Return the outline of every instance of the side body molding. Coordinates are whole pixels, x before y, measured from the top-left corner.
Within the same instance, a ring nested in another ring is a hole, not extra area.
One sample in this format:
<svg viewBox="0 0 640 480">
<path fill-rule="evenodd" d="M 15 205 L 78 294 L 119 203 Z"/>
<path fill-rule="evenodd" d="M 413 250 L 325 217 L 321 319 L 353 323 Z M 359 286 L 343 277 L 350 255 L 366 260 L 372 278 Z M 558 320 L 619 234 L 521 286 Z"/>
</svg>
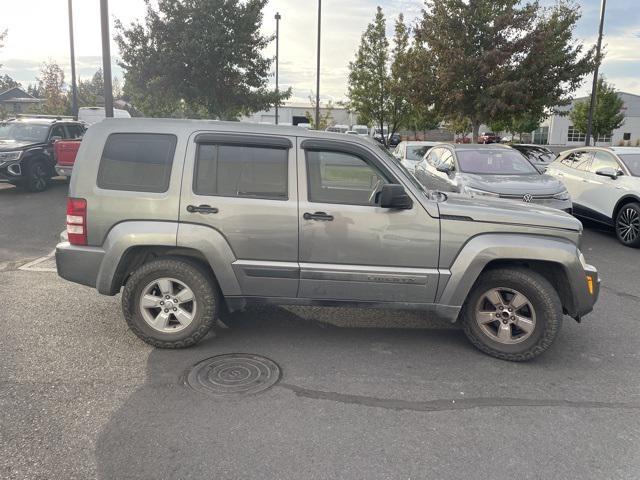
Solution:
<svg viewBox="0 0 640 480">
<path fill-rule="evenodd" d="M 542 260 L 559 264 L 564 268 L 568 275 L 569 280 L 582 277 L 582 270 L 578 257 L 576 245 L 562 238 L 531 235 L 505 234 L 484 234 L 475 237 L 465 244 L 452 264 L 450 270 L 451 274 L 448 281 L 440 283 L 437 295 L 436 303 L 451 306 L 462 306 L 475 282 L 485 266 L 493 260 L 527 260 L 538 261 Z"/>
<path fill-rule="evenodd" d="M 113 295 L 112 284 L 116 271 L 124 253 L 132 247 L 141 246 L 176 246 L 177 222 L 133 221 L 128 221 L 117 224 L 109 231 L 102 247 L 105 253 L 98 272 L 96 287 L 100 294 Z"/>
<path fill-rule="evenodd" d="M 237 296 L 242 294 L 240 286 L 232 265 L 236 261 L 236 257 L 229 244 L 222 234 L 218 231 L 211 227 L 201 225 L 185 223 L 180 223 L 177 232 L 177 246 L 189 248 L 196 250 L 203 254 L 214 271 L 220 287 L 224 296 Z"/>
</svg>

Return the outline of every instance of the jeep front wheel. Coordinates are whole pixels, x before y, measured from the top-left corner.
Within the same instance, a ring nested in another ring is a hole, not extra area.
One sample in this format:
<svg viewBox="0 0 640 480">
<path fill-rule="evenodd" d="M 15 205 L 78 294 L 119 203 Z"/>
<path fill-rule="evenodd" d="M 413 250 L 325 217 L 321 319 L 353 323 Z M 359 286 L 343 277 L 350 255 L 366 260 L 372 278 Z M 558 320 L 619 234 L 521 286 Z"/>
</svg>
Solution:
<svg viewBox="0 0 640 480">
<path fill-rule="evenodd" d="M 482 351 L 497 358 L 513 361 L 525 361 L 536 357 L 548 349 L 555 339 L 560 329 L 562 321 L 562 306 L 557 293 L 551 284 L 542 276 L 535 272 L 525 269 L 515 268 L 490 270 L 480 277 L 463 308 L 462 317 L 464 332 L 472 343 Z"/>
<path fill-rule="evenodd" d="M 211 276 L 196 263 L 186 259 L 168 258 L 161 258 L 145 264 L 135 271 L 128 280 L 123 291 L 122 306 L 125 318 L 132 331 L 145 342 L 160 348 L 184 348 L 195 344 L 203 338 L 214 324 L 219 304 L 218 291 Z"/>
</svg>

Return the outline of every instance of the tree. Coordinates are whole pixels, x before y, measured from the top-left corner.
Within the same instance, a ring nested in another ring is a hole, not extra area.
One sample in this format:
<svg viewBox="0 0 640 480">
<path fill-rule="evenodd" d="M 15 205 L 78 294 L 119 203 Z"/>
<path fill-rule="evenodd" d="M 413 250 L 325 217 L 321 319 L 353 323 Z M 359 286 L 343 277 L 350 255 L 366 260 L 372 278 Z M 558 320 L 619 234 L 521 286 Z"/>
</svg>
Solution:
<svg viewBox="0 0 640 480">
<path fill-rule="evenodd" d="M 362 35 L 360 45 L 354 60 L 349 65 L 348 90 L 349 110 L 358 112 L 360 121 L 374 125 L 382 130 L 388 123 L 390 136 L 410 118 L 411 106 L 408 97 L 409 92 L 404 79 L 409 61 L 410 33 L 401 13 L 395 23 L 394 48 L 389 52 L 390 44 L 386 37 L 386 22 L 382 9 L 378 7 L 374 21 L 370 23 Z M 383 141 L 386 145 L 387 139 L 383 134 Z"/>
<path fill-rule="evenodd" d="M 20 86 L 21 85 L 17 82 L 7 74 L 0 74 L 0 93 L 12 88 Z M 0 50 L 4 45 L 4 41 L 7 34 L 7 30 L 3 30 L 5 31 L 0 32 Z M 2 67 L 2 64 L 0 64 L 0 67 Z"/>
<path fill-rule="evenodd" d="M 38 85 L 38 90 L 44 100 L 44 104 L 42 110 L 43 114 L 58 115 L 70 114 L 70 107 L 64 81 L 64 72 L 61 67 L 53 61 L 43 63 L 41 70 L 40 75 L 37 79 Z"/>
<path fill-rule="evenodd" d="M 149 115 L 170 115 L 185 109 L 197 115 L 220 119 L 235 120 L 241 115 L 261 110 L 289 97 L 291 93 L 290 89 L 279 94 L 268 88 L 268 80 L 272 59 L 265 58 L 262 53 L 273 38 L 260 33 L 264 6 L 268 0 L 159 0 L 155 9 L 151 0 L 145 0 L 147 7 L 144 23 L 133 23 L 126 29 L 120 21 L 116 22 L 117 42 L 121 53 L 125 84 L 124 93 L 130 96 L 134 105 Z"/>
<path fill-rule="evenodd" d="M 319 122 L 319 126 L 316 128 L 315 121 L 315 116 L 316 100 L 315 93 L 312 92 L 309 96 L 309 100 L 311 105 L 314 112 L 306 111 L 305 116 L 310 124 L 312 129 L 324 130 L 331 125 L 333 121 L 332 112 L 334 107 L 332 102 L 333 101 L 329 100 L 324 108 L 325 112 L 320 114 Z"/>
<path fill-rule="evenodd" d="M 472 129 L 472 123 L 467 117 L 453 116 L 446 119 L 446 123 L 447 127 L 450 131 L 453 131 L 456 136 L 460 136 L 465 137 Z"/>
<path fill-rule="evenodd" d="M 623 101 L 618 95 L 613 85 L 608 83 L 601 77 L 597 81 L 596 96 L 596 103 L 593 116 L 592 129 L 593 136 L 596 141 L 599 136 L 610 135 L 616 129 L 622 126 L 624 122 L 624 114 L 620 112 L 624 105 Z M 588 113 L 591 101 L 589 97 L 587 100 L 576 102 L 572 110 L 569 115 L 575 128 L 582 133 L 587 133 Z"/>
<path fill-rule="evenodd" d="M 590 72 L 594 64 L 594 49 L 585 52 L 582 45 L 573 39 L 573 31 L 580 14 L 575 5 L 561 1 L 551 8 L 541 8 L 537 2 L 524 4 L 517 0 L 427 0 L 423 16 L 416 29 L 413 66 L 418 70 L 411 77 L 424 79 L 414 88 L 419 97 L 433 103 L 438 111 L 445 116 L 467 117 L 472 121 L 473 141 L 477 141 L 480 124 L 530 113 L 540 118 L 548 108 L 558 105 L 566 105 L 586 74 Z"/>
</svg>

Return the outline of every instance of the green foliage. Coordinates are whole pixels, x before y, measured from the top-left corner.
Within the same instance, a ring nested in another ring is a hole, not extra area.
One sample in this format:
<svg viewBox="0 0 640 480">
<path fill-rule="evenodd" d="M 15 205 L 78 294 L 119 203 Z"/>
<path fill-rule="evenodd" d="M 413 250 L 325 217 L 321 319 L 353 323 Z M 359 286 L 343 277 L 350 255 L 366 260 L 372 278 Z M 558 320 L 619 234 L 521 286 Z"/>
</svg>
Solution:
<svg viewBox="0 0 640 480">
<path fill-rule="evenodd" d="M 77 84 L 78 98 L 78 107 L 87 107 L 99 105 L 104 103 L 104 79 L 102 69 L 98 69 L 91 79 L 84 80 L 79 78 Z"/>
<path fill-rule="evenodd" d="M 312 92 L 308 97 L 313 110 L 313 112 L 307 111 L 305 112 L 305 116 L 312 129 L 324 130 L 333 123 L 332 111 L 334 107 L 331 100 L 328 101 L 326 106 L 323 108 L 321 104 L 321 109 L 325 109 L 323 114 L 321 110 L 319 121 L 319 125 L 316 129 L 315 121 L 315 117 L 316 99 L 315 93 Z"/>
<path fill-rule="evenodd" d="M 621 111 L 624 105 L 623 101 L 618 95 L 613 85 L 608 83 L 601 77 L 597 81 L 596 96 L 596 102 L 593 115 L 592 132 L 594 138 L 609 134 L 614 130 L 622 126 L 624 122 L 624 115 Z M 576 103 L 569 115 L 575 128 L 582 133 L 586 133 L 588 121 L 588 114 L 591 102 L 591 98 Z"/>
<path fill-rule="evenodd" d="M 63 69 L 53 61 L 43 63 L 41 70 L 40 75 L 37 79 L 38 84 L 37 88 L 44 102 L 42 109 L 42 113 L 52 115 L 66 115 L 70 114 L 70 104 L 65 85 L 65 78 Z"/>
<path fill-rule="evenodd" d="M 158 0 L 156 10 L 150 0 L 146 0 L 147 11 L 144 23 L 133 23 L 128 28 L 116 21 L 117 39 L 122 58 L 121 65 L 125 72 L 124 93 L 138 109 L 151 116 L 175 116 L 184 115 L 222 119 L 236 119 L 241 115 L 264 109 L 289 97 L 291 90 L 278 94 L 268 89 L 268 77 L 272 61 L 261 54 L 273 38 L 260 34 L 264 7 L 267 0 Z"/>
<path fill-rule="evenodd" d="M 426 104 L 433 104 L 438 112 L 446 117 L 461 116 L 471 119 L 475 142 L 480 124 L 511 118 L 517 118 L 530 112 L 539 117 L 550 107 L 569 103 L 571 95 L 594 64 L 594 49 L 584 52 L 582 45 L 573 39 L 573 30 L 580 15 L 579 10 L 575 5 L 561 1 L 551 8 L 544 9 L 537 3 L 522 3 L 518 0 L 427 0 L 423 16 L 416 29 L 412 78 L 414 95 Z"/>
<path fill-rule="evenodd" d="M 360 44 L 354 60 L 349 64 L 348 90 L 349 108 L 359 113 L 359 121 L 364 124 L 374 125 L 382 130 L 388 123 L 390 136 L 407 123 L 411 115 L 412 106 L 408 98 L 409 93 L 406 76 L 410 59 L 410 32 L 401 13 L 395 23 L 394 48 L 389 52 L 390 45 L 386 35 L 386 22 L 382 9 L 378 7 L 374 21 L 368 25 L 361 38 Z"/>
</svg>

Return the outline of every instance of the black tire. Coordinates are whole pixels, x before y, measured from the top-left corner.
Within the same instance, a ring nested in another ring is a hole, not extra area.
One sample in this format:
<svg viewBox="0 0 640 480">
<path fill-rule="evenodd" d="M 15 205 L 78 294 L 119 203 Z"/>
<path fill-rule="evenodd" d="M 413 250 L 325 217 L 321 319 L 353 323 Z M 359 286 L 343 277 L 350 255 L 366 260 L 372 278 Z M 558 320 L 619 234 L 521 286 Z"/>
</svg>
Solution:
<svg viewBox="0 0 640 480">
<path fill-rule="evenodd" d="M 122 296 L 122 307 L 124 316 L 129 327 L 138 337 L 147 343 L 156 347 L 171 349 L 184 348 L 195 345 L 210 331 L 215 324 L 215 320 L 220 304 L 220 298 L 219 289 L 215 280 L 207 271 L 198 264 L 188 259 L 177 257 L 163 257 L 144 264 L 133 273 L 126 282 Z M 198 306 L 190 324 L 182 330 L 174 333 L 165 333 L 152 328 L 143 318 L 140 307 L 140 300 L 143 289 L 151 282 L 162 277 L 171 277 L 183 283 L 193 291 L 195 300 Z"/>
<path fill-rule="evenodd" d="M 44 191 L 48 188 L 52 174 L 49 167 L 44 160 L 32 160 L 26 165 L 25 178 L 22 184 L 27 191 L 36 193 Z"/>
<path fill-rule="evenodd" d="M 615 223 L 616 236 L 623 245 L 634 248 L 640 248 L 640 203 L 629 203 L 621 207 L 620 210 L 616 216 Z"/>
<path fill-rule="evenodd" d="M 466 301 L 461 314 L 463 329 L 466 335 L 473 345 L 483 352 L 500 359 L 512 361 L 525 361 L 533 359 L 547 350 L 555 340 L 561 328 L 563 315 L 562 306 L 558 295 L 553 286 L 541 275 L 533 271 L 523 268 L 503 268 L 488 271 L 482 274 L 474 286 Z M 523 294 L 529 301 L 535 313 L 535 324 L 529 336 L 520 343 L 506 344 L 496 341 L 483 330 L 476 320 L 475 315 L 476 307 L 485 293 L 491 290 L 501 288 L 512 289 Z"/>
</svg>

